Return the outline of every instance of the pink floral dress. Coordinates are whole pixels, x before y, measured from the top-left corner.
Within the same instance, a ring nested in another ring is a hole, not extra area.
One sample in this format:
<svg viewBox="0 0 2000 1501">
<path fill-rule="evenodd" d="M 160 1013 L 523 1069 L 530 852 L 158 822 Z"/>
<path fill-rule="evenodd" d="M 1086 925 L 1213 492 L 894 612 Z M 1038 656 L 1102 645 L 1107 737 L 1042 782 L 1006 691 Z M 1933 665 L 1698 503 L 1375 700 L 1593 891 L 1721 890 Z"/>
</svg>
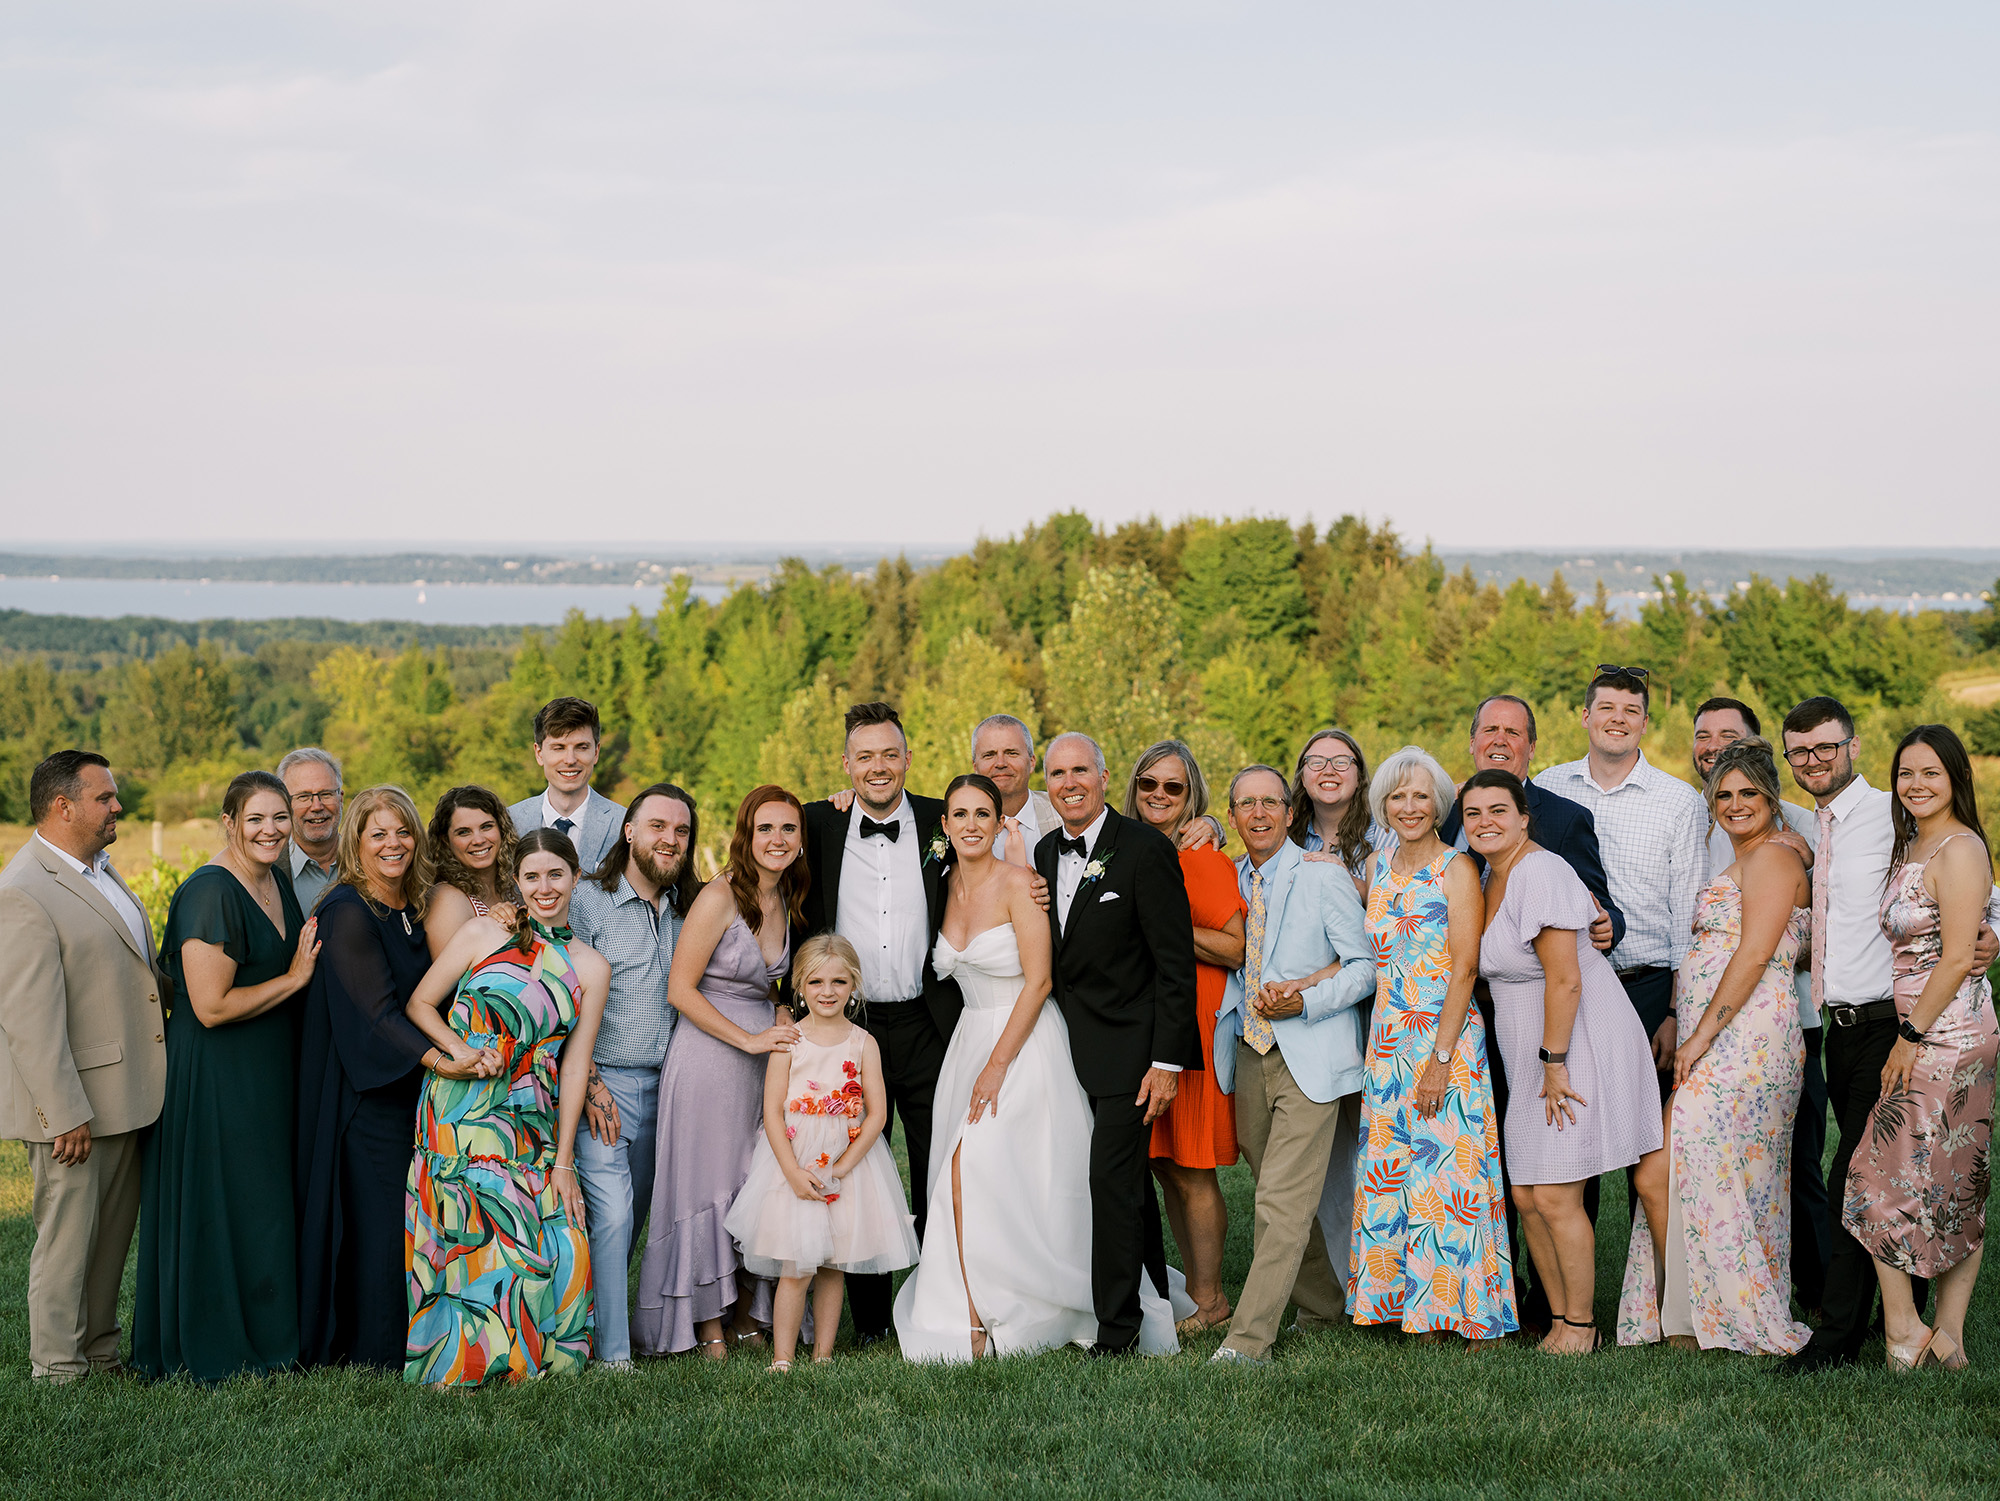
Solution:
<svg viewBox="0 0 2000 1501">
<path fill-rule="evenodd" d="M 1652 1343 L 1667 1335 L 1693 1335 L 1702 1348 L 1724 1348 L 1746 1353 L 1794 1353 L 1805 1345 L 1812 1330 L 1789 1316 L 1791 1136 L 1803 1078 L 1804 1048 L 1792 983 L 1796 960 L 1810 933 L 1810 909 L 1797 907 L 1743 1010 L 1731 1019 L 1670 1101 L 1667 1264 L 1663 1306 L 1656 1306 L 1655 1258 L 1645 1208 L 1636 1202 L 1618 1317 L 1619 1344 Z M 1692 1036 L 1741 940 L 1742 894 L 1732 877 L 1720 875 L 1699 893 L 1694 923 L 1694 943 L 1681 967 L 1675 1000 L 1680 1038 Z"/>
<path fill-rule="evenodd" d="M 1981 1248 L 1990 1178 L 1991 1123 L 2000 1035 L 1986 977 L 1973 973 L 1926 1032 L 1906 1089 L 1876 1102 L 1863 1148 L 1855 1153 L 1845 1188 L 1841 1224 L 1876 1258 L 1916 1276 L 1936 1277 Z M 1880 909 L 1880 923 L 1892 946 L 1895 970 L 1894 995 L 1900 1017 L 1907 1020 L 1941 954 L 1940 909 L 1923 885 L 1924 864 L 1907 864 L 1892 873 Z"/>
<path fill-rule="evenodd" d="M 830 1172 L 862 1129 L 866 1108 L 860 1070 L 865 1032 L 850 1023 L 845 1037 L 827 1046 L 802 1036 L 790 1052 L 785 1135 L 795 1160 L 824 1190 L 824 1202 L 799 1198 L 786 1178 L 764 1132 L 759 1131 L 749 1175 L 725 1217 L 725 1228 L 740 1248 L 745 1269 L 761 1277 L 798 1277 L 824 1267 L 855 1273 L 885 1272 L 912 1265 L 919 1249 L 901 1182 L 885 1141 L 879 1138 L 845 1180 L 833 1180 Z"/>
</svg>

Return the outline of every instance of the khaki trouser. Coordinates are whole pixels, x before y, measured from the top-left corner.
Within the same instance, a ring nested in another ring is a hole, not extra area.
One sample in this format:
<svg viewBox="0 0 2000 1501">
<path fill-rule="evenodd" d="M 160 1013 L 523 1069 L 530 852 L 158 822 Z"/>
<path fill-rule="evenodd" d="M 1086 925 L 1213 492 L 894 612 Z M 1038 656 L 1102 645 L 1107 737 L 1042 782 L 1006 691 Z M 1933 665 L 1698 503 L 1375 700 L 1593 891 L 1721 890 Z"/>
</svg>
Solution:
<svg viewBox="0 0 2000 1501">
<path fill-rule="evenodd" d="M 89 1157 L 81 1164 L 65 1165 L 54 1161 L 52 1142 L 26 1142 L 33 1178 L 32 1210 L 36 1234 L 29 1261 L 28 1290 L 31 1368 L 34 1378 L 72 1378 L 119 1365 L 118 1301 L 125 1263 L 141 1204 L 141 1131 L 93 1138 Z"/>
<path fill-rule="evenodd" d="M 1234 1099 L 1238 1141 L 1256 1179 L 1253 1261 L 1223 1345 L 1257 1359 L 1267 1356 L 1276 1338 L 1288 1300 L 1297 1303 L 1304 1322 L 1332 1323 L 1345 1316 L 1345 1296 L 1330 1264 L 1318 1217 L 1342 1102 L 1317 1103 L 1308 1098 L 1292 1078 L 1279 1046 L 1262 1055 L 1238 1040 Z"/>
</svg>

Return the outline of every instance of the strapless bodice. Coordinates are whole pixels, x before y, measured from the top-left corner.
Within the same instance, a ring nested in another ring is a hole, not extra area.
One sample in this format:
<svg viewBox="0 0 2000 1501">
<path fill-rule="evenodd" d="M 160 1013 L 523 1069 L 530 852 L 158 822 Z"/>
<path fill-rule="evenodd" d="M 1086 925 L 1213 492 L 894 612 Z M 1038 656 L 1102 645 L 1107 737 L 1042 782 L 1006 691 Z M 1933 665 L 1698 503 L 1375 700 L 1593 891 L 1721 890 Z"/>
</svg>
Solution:
<svg viewBox="0 0 2000 1501">
<path fill-rule="evenodd" d="M 935 946 L 933 958 L 937 977 L 957 979 L 967 1009 L 1011 1008 L 1020 995 L 1023 973 L 1018 944 L 1011 924 L 1004 923 L 973 936 L 963 951 L 955 949 L 941 933 Z"/>
</svg>

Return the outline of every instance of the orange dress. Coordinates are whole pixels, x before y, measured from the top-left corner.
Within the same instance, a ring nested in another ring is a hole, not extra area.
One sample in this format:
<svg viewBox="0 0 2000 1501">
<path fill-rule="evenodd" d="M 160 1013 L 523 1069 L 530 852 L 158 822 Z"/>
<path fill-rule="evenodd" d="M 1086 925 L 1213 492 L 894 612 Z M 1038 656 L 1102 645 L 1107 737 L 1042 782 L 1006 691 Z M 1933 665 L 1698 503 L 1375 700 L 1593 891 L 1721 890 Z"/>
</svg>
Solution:
<svg viewBox="0 0 2000 1501">
<path fill-rule="evenodd" d="M 1153 1126 L 1149 1155 L 1192 1168 L 1214 1168 L 1233 1165 L 1239 1157 L 1232 1098 L 1218 1089 L 1213 1071 L 1214 1030 L 1229 972 L 1198 960 L 1196 1013 L 1205 1068 L 1183 1072 L 1175 1099 Z M 1235 914 L 1247 913 L 1234 863 L 1218 849 L 1207 847 L 1179 852 L 1194 926 L 1221 930 Z"/>
</svg>

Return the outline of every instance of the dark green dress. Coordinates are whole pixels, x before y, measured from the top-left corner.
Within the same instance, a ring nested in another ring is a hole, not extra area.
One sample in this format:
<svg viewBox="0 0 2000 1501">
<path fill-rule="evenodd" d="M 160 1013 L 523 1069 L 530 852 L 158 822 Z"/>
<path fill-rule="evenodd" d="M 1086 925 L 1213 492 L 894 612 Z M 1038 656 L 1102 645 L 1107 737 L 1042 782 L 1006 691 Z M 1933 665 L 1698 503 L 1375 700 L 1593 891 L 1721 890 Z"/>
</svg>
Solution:
<svg viewBox="0 0 2000 1501">
<path fill-rule="evenodd" d="M 205 1381 L 292 1368 L 299 1356 L 293 1166 L 295 1115 L 295 996 L 251 1019 L 210 1028 L 197 1018 L 188 999 L 179 950 L 189 938 L 216 944 L 238 963 L 234 986 L 255 987 L 287 972 L 304 921 L 289 881 L 278 880 L 285 927 L 283 936 L 230 870 L 213 864 L 194 872 L 173 898 L 161 950 L 176 994 L 166 1028 L 167 1074 L 162 1114 L 144 1149 L 133 1363 L 149 1377 L 186 1373 Z"/>
</svg>

